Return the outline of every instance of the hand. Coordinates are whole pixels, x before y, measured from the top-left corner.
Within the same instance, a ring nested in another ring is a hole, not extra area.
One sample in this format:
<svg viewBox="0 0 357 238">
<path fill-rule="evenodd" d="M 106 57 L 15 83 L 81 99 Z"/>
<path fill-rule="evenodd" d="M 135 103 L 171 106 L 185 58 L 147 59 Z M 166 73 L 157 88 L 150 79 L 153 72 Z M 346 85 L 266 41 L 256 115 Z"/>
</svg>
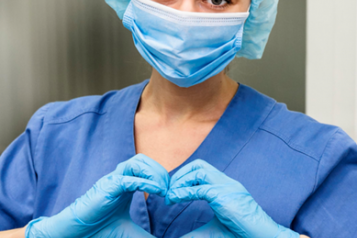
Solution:
<svg viewBox="0 0 357 238">
<path fill-rule="evenodd" d="M 166 170 L 158 163 L 142 154 L 139 154 L 127 161 L 119 164 L 115 171 L 101 178 L 88 192 L 58 214 L 52 217 L 42 217 L 29 223 L 26 230 L 26 238 L 57 237 L 63 238 L 68 237 L 152 237 L 152 236 L 132 222 L 129 214 L 129 210 L 133 194 L 137 190 L 162 196 L 166 195 L 170 178 Z"/>
<path fill-rule="evenodd" d="M 214 212 L 218 220 L 216 223 L 217 227 L 221 224 L 227 228 L 227 232 L 231 233 L 236 237 L 274 238 L 291 237 L 298 238 L 299 234 L 276 223 L 269 217 L 255 201 L 243 185 L 227 176 L 206 162 L 201 160 L 197 160 L 180 169 L 171 179 L 170 188 L 165 198 L 166 204 L 171 204 L 196 200 L 206 200 Z"/>
</svg>

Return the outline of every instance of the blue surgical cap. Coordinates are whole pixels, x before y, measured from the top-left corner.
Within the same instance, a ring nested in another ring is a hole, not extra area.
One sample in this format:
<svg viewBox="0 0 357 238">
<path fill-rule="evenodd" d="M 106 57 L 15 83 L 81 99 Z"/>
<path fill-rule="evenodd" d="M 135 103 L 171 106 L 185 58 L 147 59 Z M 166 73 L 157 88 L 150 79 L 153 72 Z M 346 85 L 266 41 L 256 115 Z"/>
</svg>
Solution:
<svg viewBox="0 0 357 238">
<path fill-rule="evenodd" d="M 251 0 L 250 15 L 247 20 L 245 24 L 243 39 L 242 48 L 237 54 L 237 57 L 244 57 L 250 59 L 261 59 L 272 29 L 275 23 L 277 13 L 278 3 L 279 0 Z M 105 0 L 107 4 L 113 8 L 117 13 L 120 19 L 122 19 L 125 11 L 130 1 L 131 0 Z"/>
</svg>

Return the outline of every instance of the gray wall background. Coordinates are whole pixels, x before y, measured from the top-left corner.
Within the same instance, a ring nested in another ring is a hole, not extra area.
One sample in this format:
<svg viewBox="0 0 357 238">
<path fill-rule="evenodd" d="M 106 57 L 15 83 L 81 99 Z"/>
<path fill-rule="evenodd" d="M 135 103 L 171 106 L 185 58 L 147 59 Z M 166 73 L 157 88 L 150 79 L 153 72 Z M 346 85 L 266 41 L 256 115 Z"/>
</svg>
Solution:
<svg viewBox="0 0 357 238">
<path fill-rule="evenodd" d="M 141 57 L 133 45 L 130 32 L 124 28 L 114 12 L 101 0 L 0 0 L 0 154 L 25 128 L 26 124 L 31 116 L 40 106 L 52 101 L 67 100 L 85 95 L 102 94 L 107 91 L 121 88 L 142 81 L 150 76 L 150 67 Z M 264 56 L 262 60 L 251 61 L 243 59 L 237 59 L 231 64 L 229 75 L 237 81 L 249 85 L 281 102 L 285 102 L 291 110 L 305 112 L 306 0 L 285 0 L 280 3 L 277 23 L 273 31 Z"/>
</svg>

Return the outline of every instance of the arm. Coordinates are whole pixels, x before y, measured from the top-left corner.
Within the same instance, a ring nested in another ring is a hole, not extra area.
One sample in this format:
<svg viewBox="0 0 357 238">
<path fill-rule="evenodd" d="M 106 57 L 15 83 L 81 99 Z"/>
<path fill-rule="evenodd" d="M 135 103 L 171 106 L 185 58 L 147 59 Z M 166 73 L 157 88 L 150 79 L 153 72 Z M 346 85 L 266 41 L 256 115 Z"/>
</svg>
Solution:
<svg viewBox="0 0 357 238">
<path fill-rule="evenodd" d="M 319 169 L 317 175 L 315 192 L 309 198 L 301 207 L 293 221 L 291 227 L 301 234 L 307 234 L 311 237 L 322 237 L 326 238 L 343 237 L 356 237 L 357 229 L 355 225 L 357 221 L 356 208 L 357 210 L 357 185 L 356 181 L 357 165 L 357 145 L 344 131 L 338 130 L 330 139 L 322 156 L 321 156 Z"/>
<path fill-rule="evenodd" d="M 33 218 L 36 189 L 36 173 L 34 164 L 35 158 L 34 160 L 35 149 L 37 145 L 37 140 L 43 126 L 44 117 L 50 105 L 49 103 L 39 109 L 31 118 L 24 132 L 10 144 L 0 156 L 0 186 L 1 190 L 0 195 L 0 231 L 3 231 L 26 226 L 26 224 Z M 6 231 L 6 235 L 13 233 L 15 230 L 10 233 Z M 0 232 L 0 234 L 4 234 L 4 232 Z"/>
<path fill-rule="evenodd" d="M 22 228 L 16 229 L 5 231 L 0 232 L 0 237 L 5 238 L 25 238 L 25 233 L 26 227 Z"/>
</svg>

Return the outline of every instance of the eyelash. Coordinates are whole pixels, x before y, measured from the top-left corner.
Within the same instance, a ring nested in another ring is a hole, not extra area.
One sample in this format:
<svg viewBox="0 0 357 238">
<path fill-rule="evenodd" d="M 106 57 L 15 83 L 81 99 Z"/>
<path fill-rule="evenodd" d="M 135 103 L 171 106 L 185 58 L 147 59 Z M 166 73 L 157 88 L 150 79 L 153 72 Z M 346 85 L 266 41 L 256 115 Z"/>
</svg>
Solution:
<svg viewBox="0 0 357 238">
<path fill-rule="evenodd" d="M 232 4 L 232 1 L 230 0 L 222 0 L 226 2 L 226 4 L 222 5 L 214 5 L 210 3 L 207 2 L 209 1 L 213 1 L 211 0 L 200 0 L 203 2 L 207 5 L 209 5 L 209 7 L 215 10 L 222 10 L 226 8 L 227 8 L 227 6 Z"/>
</svg>

